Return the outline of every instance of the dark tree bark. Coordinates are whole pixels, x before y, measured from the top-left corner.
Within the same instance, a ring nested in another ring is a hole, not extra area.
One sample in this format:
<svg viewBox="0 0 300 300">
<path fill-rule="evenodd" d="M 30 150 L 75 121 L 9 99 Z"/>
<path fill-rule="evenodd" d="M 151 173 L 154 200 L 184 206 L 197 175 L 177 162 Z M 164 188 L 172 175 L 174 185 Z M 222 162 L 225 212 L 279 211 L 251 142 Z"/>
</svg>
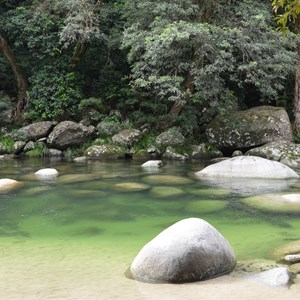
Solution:
<svg viewBox="0 0 300 300">
<path fill-rule="evenodd" d="M 298 133 L 300 133 L 300 42 L 298 42 L 297 47 L 297 55 L 296 68 L 295 85 L 295 89 L 294 104 L 293 108 L 294 116 L 294 130 Z M 296 33 L 300 34 L 300 16 L 298 16 L 296 21 L 295 23 L 296 27 L 295 29 Z"/>
<path fill-rule="evenodd" d="M 14 117 L 16 121 L 17 121 L 21 120 L 23 115 L 26 103 L 26 95 L 28 88 L 28 86 L 26 78 L 21 69 L 18 65 L 16 61 L 15 57 L 13 53 L 10 49 L 7 43 L 4 38 L 0 35 L 0 51 L 1 51 L 11 67 L 17 84 L 18 91 L 17 102 L 15 108 L 15 113 Z"/>
</svg>

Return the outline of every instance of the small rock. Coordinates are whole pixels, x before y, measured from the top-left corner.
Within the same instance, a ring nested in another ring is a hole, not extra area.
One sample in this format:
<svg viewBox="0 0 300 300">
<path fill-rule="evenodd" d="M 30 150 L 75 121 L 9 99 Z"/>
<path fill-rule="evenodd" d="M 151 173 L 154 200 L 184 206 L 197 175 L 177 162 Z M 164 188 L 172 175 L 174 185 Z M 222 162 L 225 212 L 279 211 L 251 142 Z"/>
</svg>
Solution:
<svg viewBox="0 0 300 300">
<path fill-rule="evenodd" d="M 159 168 L 163 166 L 163 164 L 161 160 L 151 160 L 149 161 L 148 161 L 143 164 L 142 165 L 143 168 Z"/>
<path fill-rule="evenodd" d="M 14 150 L 14 154 L 16 155 L 20 154 L 23 150 L 26 144 L 26 142 L 22 141 L 16 141 L 13 146 Z"/>
<path fill-rule="evenodd" d="M 232 157 L 240 156 L 244 156 L 243 155 L 242 151 L 238 150 L 236 150 L 232 153 Z"/>
<path fill-rule="evenodd" d="M 256 274 L 248 276 L 247 278 L 267 285 L 273 287 L 287 287 L 289 284 L 291 279 L 290 274 L 287 268 L 285 267 L 277 267 L 279 268 L 274 268 L 270 270 L 266 271 Z"/>
<path fill-rule="evenodd" d="M 289 263 L 293 263 L 300 262 L 300 254 L 289 254 L 291 255 L 287 255 L 284 257 L 285 261 Z"/>
<path fill-rule="evenodd" d="M 74 158 L 74 162 L 80 163 L 84 163 L 87 162 L 88 158 L 85 156 L 80 156 L 82 157 L 78 157 Z"/>
</svg>

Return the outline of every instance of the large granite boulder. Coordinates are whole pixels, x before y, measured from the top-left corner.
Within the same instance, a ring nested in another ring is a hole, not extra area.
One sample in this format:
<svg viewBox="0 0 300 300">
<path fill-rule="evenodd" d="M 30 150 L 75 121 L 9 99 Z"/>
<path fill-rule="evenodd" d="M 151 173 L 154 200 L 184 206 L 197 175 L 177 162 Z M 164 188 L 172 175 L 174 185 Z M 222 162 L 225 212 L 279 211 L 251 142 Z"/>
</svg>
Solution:
<svg viewBox="0 0 300 300">
<path fill-rule="evenodd" d="M 212 278 L 233 272 L 236 262 L 235 256 L 231 247 L 226 239 L 212 226 L 204 220 L 195 218 L 190 218 L 182 220 L 167 228 L 142 248 L 130 266 L 130 274 L 134 280 L 149 282 L 167 282 L 176 283 L 198 281 Z"/>
<path fill-rule="evenodd" d="M 88 157 L 88 158 L 104 160 L 118 159 L 126 157 L 125 156 L 125 149 L 119 146 L 107 144 L 108 145 L 95 145 L 90 147 L 85 150 L 84 155 Z"/>
<path fill-rule="evenodd" d="M 209 166 L 200 171 L 195 173 L 197 176 L 204 177 L 214 177 L 218 178 L 222 177 L 245 178 L 269 178 L 276 179 L 297 178 L 300 176 L 290 168 L 279 162 L 268 160 L 260 157 L 252 156 L 239 156 L 233 158 L 216 163 Z"/>
<path fill-rule="evenodd" d="M 139 141 L 142 137 L 142 132 L 136 129 L 125 129 L 120 132 L 112 137 L 112 141 L 115 143 L 127 146 L 131 146 L 135 143 Z"/>
<path fill-rule="evenodd" d="M 15 140 L 19 140 L 27 142 L 30 141 L 36 141 L 41 138 L 46 137 L 47 137 L 55 125 L 57 123 L 49 121 L 43 121 L 45 122 L 40 122 L 32 124 L 26 126 L 21 128 L 14 133 L 13 136 Z"/>
<path fill-rule="evenodd" d="M 206 135 L 209 142 L 222 150 L 227 150 L 244 149 L 261 145 L 278 140 L 282 140 L 293 141 L 293 137 L 292 130 L 289 118 L 285 109 L 276 107 L 266 106 L 262 106 L 256 107 L 247 110 L 233 113 L 228 116 L 220 116 L 214 119 L 208 126 L 206 130 Z"/>
<path fill-rule="evenodd" d="M 81 145 L 91 139 L 93 135 L 95 128 L 92 126 L 87 127 L 81 124 L 76 123 L 72 121 L 65 121 L 58 124 L 49 135 L 47 140 L 47 144 L 52 148 L 63 150 L 71 146 L 77 146 Z"/>
</svg>

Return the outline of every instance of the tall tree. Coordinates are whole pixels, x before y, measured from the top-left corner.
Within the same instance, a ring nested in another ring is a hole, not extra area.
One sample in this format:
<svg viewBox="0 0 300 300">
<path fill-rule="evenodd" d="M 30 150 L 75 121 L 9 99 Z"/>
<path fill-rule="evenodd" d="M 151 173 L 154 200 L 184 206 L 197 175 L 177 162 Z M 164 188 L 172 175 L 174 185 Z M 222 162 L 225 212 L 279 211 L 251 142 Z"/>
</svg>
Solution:
<svg viewBox="0 0 300 300">
<path fill-rule="evenodd" d="M 7 43 L 5 39 L 0 35 L 0 49 L 2 52 L 7 61 L 11 67 L 14 74 L 14 76 L 16 80 L 18 91 L 17 100 L 14 117 L 15 117 L 16 121 L 20 121 L 25 107 L 26 101 L 26 95 L 28 88 L 27 80 L 26 79 L 24 74 L 22 70 L 17 63 L 14 55 Z"/>
<path fill-rule="evenodd" d="M 296 34 L 300 34 L 300 0 L 274 0 L 272 2 L 273 8 L 276 14 L 276 20 L 282 30 L 284 34 L 290 29 L 296 33 Z M 294 130 L 298 133 L 300 133 L 300 41 L 297 37 L 297 54 L 296 65 L 295 86 L 294 103 L 293 107 L 294 117 Z"/>
</svg>

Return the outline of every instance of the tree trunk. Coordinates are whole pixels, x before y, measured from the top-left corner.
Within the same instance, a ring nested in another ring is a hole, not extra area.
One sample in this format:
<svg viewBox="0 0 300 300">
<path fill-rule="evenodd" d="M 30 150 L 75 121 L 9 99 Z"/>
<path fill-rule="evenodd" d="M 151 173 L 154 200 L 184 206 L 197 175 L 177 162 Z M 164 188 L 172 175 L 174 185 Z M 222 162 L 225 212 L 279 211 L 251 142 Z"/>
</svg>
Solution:
<svg viewBox="0 0 300 300">
<path fill-rule="evenodd" d="M 297 52 L 296 67 L 295 86 L 294 106 L 293 108 L 294 116 L 294 130 L 298 133 L 300 133 L 300 42 L 297 42 Z M 295 25 L 295 32 L 300 35 L 300 15 L 299 15 L 296 20 Z"/>
<path fill-rule="evenodd" d="M 294 116 L 294 130 L 298 133 L 300 133 L 300 43 L 298 43 L 297 48 L 297 58 L 296 67 L 295 86 L 294 106 L 293 108 Z"/>
<path fill-rule="evenodd" d="M 25 108 L 26 100 L 26 94 L 28 87 L 26 79 L 20 67 L 18 66 L 15 58 L 7 43 L 1 35 L 0 36 L 0 49 L 2 52 L 4 56 L 10 65 L 12 69 L 17 83 L 18 93 L 17 101 L 15 109 L 15 113 L 14 117 L 16 121 L 20 120 L 22 117 Z"/>
</svg>

